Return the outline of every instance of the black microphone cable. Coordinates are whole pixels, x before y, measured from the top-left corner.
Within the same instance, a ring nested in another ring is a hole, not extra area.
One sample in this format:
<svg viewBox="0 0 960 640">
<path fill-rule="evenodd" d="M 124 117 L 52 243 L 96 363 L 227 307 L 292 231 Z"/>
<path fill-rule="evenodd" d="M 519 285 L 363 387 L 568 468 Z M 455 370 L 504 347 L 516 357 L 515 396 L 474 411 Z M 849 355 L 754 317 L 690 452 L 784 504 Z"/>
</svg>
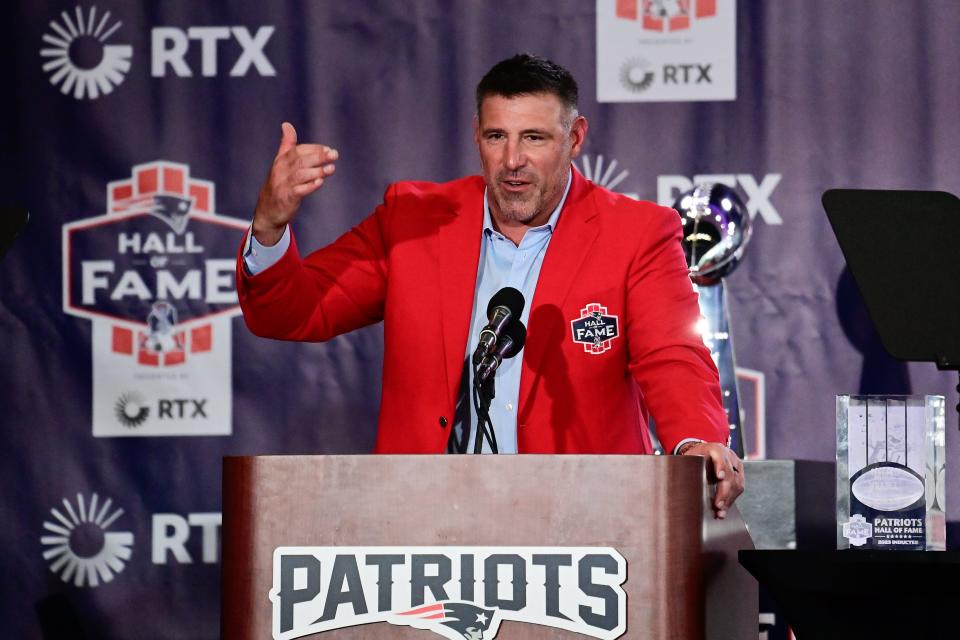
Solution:
<svg viewBox="0 0 960 640">
<path fill-rule="evenodd" d="M 498 448 L 495 433 L 492 421 L 489 416 L 489 407 L 495 395 L 494 383 L 493 378 L 489 378 L 482 385 L 472 384 L 472 392 L 474 408 L 477 418 L 477 430 L 474 445 L 474 454 L 481 454 L 484 439 L 490 444 L 491 453 L 498 454 Z M 473 379 L 477 380 L 479 365 L 473 365 Z M 480 386 L 484 387 L 482 391 Z"/>
</svg>

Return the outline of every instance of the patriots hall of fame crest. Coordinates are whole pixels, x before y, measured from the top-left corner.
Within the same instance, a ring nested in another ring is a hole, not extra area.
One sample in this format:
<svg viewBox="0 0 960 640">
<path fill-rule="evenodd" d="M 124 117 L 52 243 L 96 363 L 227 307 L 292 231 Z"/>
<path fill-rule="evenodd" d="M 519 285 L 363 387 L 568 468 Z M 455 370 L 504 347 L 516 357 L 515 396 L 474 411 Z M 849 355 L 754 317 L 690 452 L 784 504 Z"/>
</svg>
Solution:
<svg viewBox="0 0 960 640">
<path fill-rule="evenodd" d="M 231 318 L 240 313 L 233 274 L 239 233 L 250 225 L 248 221 L 216 214 L 214 184 L 191 177 L 188 165 L 166 161 L 157 161 L 134 166 L 130 177 L 110 182 L 106 187 L 106 213 L 63 225 L 63 306 L 65 313 L 92 321 L 93 403 L 93 435 L 98 437 L 147 436 L 229 435 L 232 431 Z"/>
<path fill-rule="evenodd" d="M 612 343 L 619 335 L 619 324 L 618 317 L 614 315 L 609 315 L 606 307 L 598 303 L 590 303 L 580 311 L 580 317 L 571 321 L 572 338 L 574 342 L 582 345 L 586 353 L 597 355 L 604 353 L 612 348 Z"/>
</svg>

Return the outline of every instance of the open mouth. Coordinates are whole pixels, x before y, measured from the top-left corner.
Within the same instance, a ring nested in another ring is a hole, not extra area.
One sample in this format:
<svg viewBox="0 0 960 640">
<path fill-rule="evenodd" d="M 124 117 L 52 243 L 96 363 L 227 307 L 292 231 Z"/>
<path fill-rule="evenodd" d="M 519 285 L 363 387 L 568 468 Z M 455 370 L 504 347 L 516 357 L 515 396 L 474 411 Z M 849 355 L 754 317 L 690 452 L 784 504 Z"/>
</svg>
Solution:
<svg viewBox="0 0 960 640">
<path fill-rule="evenodd" d="M 501 180 L 501 184 L 506 190 L 511 191 L 522 191 L 531 186 L 530 182 L 522 180 Z"/>
</svg>

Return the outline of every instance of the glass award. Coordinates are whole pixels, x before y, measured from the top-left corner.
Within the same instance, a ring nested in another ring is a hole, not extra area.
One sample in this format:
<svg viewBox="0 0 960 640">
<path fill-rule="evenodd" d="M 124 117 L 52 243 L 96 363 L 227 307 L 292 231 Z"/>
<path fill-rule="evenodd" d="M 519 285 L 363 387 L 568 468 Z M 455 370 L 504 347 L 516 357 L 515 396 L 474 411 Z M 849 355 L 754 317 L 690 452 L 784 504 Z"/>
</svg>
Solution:
<svg viewBox="0 0 960 640">
<path fill-rule="evenodd" d="M 836 402 L 837 432 L 837 549 L 945 550 L 944 454 L 945 436 L 945 402 L 943 396 L 868 396 L 840 395 Z"/>
</svg>

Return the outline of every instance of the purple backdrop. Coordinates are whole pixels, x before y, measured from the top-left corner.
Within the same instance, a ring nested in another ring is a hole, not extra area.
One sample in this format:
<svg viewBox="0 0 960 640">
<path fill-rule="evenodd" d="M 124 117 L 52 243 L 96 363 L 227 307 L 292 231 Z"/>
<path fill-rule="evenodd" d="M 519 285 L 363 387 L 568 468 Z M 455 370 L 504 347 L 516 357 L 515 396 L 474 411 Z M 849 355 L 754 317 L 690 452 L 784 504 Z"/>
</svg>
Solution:
<svg viewBox="0 0 960 640">
<path fill-rule="evenodd" d="M 336 176 L 305 204 L 295 225 L 301 247 L 318 248 L 372 211 L 388 182 L 412 178 L 443 181 L 479 170 L 471 138 L 473 85 L 494 62 L 521 50 L 538 52 L 570 68 L 581 84 L 581 109 L 591 123 L 586 155 L 629 172 L 615 188 L 649 200 L 696 175 L 732 174 L 758 211 L 748 255 L 729 283 L 737 353 L 752 407 L 763 389 L 766 457 L 829 460 L 834 454 L 834 394 L 846 392 L 942 393 L 955 406 L 954 378 L 927 365 L 901 365 L 884 356 L 861 306 L 819 202 L 822 191 L 837 186 L 960 190 L 957 58 L 960 6 L 951 0 L 891 4 L 867 0 L 737 3 L 737 100 L 728 102 L 597 104 L 595 5 L 581 0 L 515 3 L 436 0 L 330 2 L 106 3 L 18 2 L 6 8 L 0 43 L 8 75 L 0 131 L 0 202 L 29 206 L 33 220 L 0 266 L 0 328 L 4 496 L 0 540 L 5 550 L 0 605 L 9 638 L 210 638 L 218 636 L 220 458 L 234 454 L 367 452 L 372 448 L 379 394 L 382 331 L 375 326 L 320 345 L 259 340 L 246 332 L 217 270 L 233 254 L 279 140 L 281 120 L 294 122 L 302 140 L 327 142 L 342 152 Z M 176 359 L 150 363 L 149 339 L 171 339 Z M 178 316 L 155 306 L 163 277 Z M 948 461 L 956 459 L 956 413 L 948 416 Z M 957 519 L 960 496 L 954 483 L 947 488 L 950 519 Z M 188 228 L 177 231 L 176 206 L 193 206 Z"/>
</svg>

